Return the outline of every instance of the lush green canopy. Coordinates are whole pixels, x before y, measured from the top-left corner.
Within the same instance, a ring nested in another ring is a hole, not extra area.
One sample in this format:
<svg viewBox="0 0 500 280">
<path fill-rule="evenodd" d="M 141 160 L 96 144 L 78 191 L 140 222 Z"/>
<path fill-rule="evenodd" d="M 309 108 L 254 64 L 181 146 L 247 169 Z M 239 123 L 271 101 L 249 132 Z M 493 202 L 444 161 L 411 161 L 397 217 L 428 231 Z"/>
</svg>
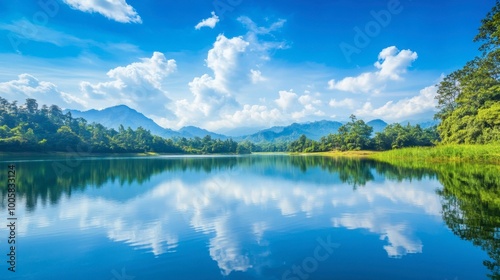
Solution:
<svg viewBox="0 0 500 280">
<path fill-rule="evenodd" d="M 500 1 L 493 8 L 482 21 L 482 25 L 474 41 L 482 43 L 479 49 L 482 51 L 482 55 L 469 62 L 462 68 L 448 75 L 440 82 L 437 96 L 439 112 L 435 116 L 442 121 L 438 128 L 443 143 L 464 143 L 473 144 L 496 143 L 500 142 L 500 24 Z"/>
</svg>

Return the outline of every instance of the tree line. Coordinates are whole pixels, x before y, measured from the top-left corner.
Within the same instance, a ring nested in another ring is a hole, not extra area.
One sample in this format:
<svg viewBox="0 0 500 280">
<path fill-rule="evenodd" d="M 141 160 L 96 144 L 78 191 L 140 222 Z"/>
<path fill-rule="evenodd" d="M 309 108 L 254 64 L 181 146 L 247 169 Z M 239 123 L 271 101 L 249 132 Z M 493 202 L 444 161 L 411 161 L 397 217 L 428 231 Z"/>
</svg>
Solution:
<svg viewBox="0 0 500 280">
<path fill-rule="evenodd" d="M 434 128 L 423 129 L 419 126 L 393 124 L 386 127 L 383 132 L 377 133 L 371 138 L 373 129 L 362 120 L 358 120 L 355 116 L 351 115 L 351 121 L 340 127 L 337 133 L 328 135 L 317 141 L 312 140 L 303 135 L 297 140 L 292 142 L 264 143 L 256 144 L 248 141 L 244 141 L 239 143 L 231 139 L 224 140 L 214 139 L 209 135 L 203 137 L 166 139 L 156 135 L 152 135 L 150 131 L 140 127 L 136 129 L 126 128 L 121 124 L 118 130 L 107 128 L 97 123 L 88 123 L 84 118 L 73 118 L 70 112 L 65 113 L 56 105 L 47 106 L 43 104 L 40 109 L 37 101 L 31 98 L 27 99 L 25 104 L 18 106 L 16 101 L 10 102 L 0 96 L 0 151 L 39 151 L 48 152 L 53 151 L 64 152 L 73 151 L 93 153 L 143 153 L 148 152 L 190 154 L 209 154 L 218 153 L 247 154 L 253 152 L 312 152 L 338 150 L 383 150 L 413 146 L 429 146 L 438 141 L 438 136 Z"/>
<path fill-rule="evenodd" d="M 214 139 L 207 135 L 203 138 L 197 137 L 190 139 L 183 138 L 177 139 L 166 139 L 152 134 L 149 130 L 139 127 L 135 130 L 129 127 L 125 128 L 121 125 L 118 130 L 107 128 L 97 123 L 88 123 L 84 118 L 73 118 L 70 112 L 65 113 L 56 105 L 47 106 L 43 104 L 40 109 L 37 101 L 31 98 L 27 99 L 25 104 L 18 106 L 16 101 L 10 102 L 0 96 L 0 151 L 42 151 L 47 152 L 51 151 L 66 152 L 70 151 L 94 153 L 142 153 L 146 152 L 206 154 L 215 153 L 223 153 L 242 154 L 250 152 L 245 145 L 240 145 L 231 139 L 224 140 Z"/>
<path fill-rule="evenodd" d="M 435 127 L 426 128 L 424 129 L 418 124 L 414 126 L 408 123 L 406 126 L 397 123 L 386 126 L 382 132 L 377 132 L 372 138 L 373 132 L 373 128 L 365 123 L 363 120 L 359 120 L 353 115 L 350 116 L 351 121 L 341 126 L 337 132 L 323 137 L 318 141 L 308 139 L 304 134 L 297 140 L 290 143 L 288 149 L 291 152 L 319 152 L 337 150 L 341 151 L 364 150 L 387 150 L 407 147 L 422 146 L 431 146 L 439 141 L 439 136 Z"/>
</svg>

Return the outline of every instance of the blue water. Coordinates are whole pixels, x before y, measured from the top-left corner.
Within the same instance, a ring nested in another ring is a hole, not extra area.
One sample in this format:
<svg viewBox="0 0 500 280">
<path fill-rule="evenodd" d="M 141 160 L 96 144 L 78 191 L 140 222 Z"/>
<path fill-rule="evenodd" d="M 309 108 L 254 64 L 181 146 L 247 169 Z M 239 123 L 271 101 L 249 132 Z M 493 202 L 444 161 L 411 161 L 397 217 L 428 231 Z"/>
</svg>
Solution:
<svg viewBox="0 0 500 280">
<path fill-rule="evenodd" d="M 456 203 L 462 197 L 439 194 L 445 189 L 443 175 L 429 170 L 398 169 L 385 164 L 368 161 L 297 157 L 283 155 L 253 156 L 234 157 L 198 157 L 102 158 L 78 159 L 63 173 L 54 162 L 69 164 L 65 159 L 30 160 L 2 159 L 3 163 L 15 162 L 18 175 L 16 273 L 7 270 L 7 228 L 0 228 L 1 269 L 0 279 L 311 279 L 486 279 L 492 272 L 482 263 L 491 258 L 486 250 L 470 240 L 481 240 L 483 235 L 467 240 L 452 231 L 453 222 L 445 222 L 444 209 L 456 204 L 468 216 L 467 201 Z M 6 193 L 3 189 L 0 221 L 7 222 Z M 466 223 L 457 226 L 467 227 Z"/>
</svg>

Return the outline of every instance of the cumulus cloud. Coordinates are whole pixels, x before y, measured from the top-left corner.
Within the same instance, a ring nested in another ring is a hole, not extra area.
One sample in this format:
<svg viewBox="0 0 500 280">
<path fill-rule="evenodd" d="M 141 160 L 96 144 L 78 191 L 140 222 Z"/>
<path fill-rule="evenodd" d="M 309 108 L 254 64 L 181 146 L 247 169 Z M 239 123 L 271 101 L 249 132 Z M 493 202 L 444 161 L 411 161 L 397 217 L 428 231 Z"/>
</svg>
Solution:
<svg viewBox="0 0 500 280">
<path fill-rule="evenodd" d="M 246 76 L 247 71 L 241 67 L 244 58 L 244 54 L 250 44 L 241 37 L 234 37 L 229 39 L 223 35 L 219 35 L 211 50 L 209 50 L 206 62 L 208 67 L 213 70 L 214 78 L 218 91 L 228 92 L 230 88 L 238 83 L 242 76 Z"/>
<path fill-rule="evenodd" d="M 47 105 L 49 106 L 54 104 L 60 106 L 67 106 L 69 105 L 79 107 L 78 103 L 85 105 L 86 101 L 73 96 L 60 90 L 57 86 L 52 83 L 38 80 L 37 78 L 29 74 L 24 73 L 24 74 L 19 75 L 17 80 L 0 83 L 0 91 L 4 97 L 11 101 L 16 100 L 23 103 L 25 99 L 30 98 L 36 99 L 39 105 Z"/>
<path fill-rule="evenodd" d="M 278 92 L 279 97 L 274 101 L 275 106 L 269 105 L 245 104 L 242 109 L 238 110 L 233 113 L 225 114 L 219 120 L 208 122 L 209 129 L 217 129 L 221 127 L 229 128 L 233 128 L 238 126 L 251 124 L 266 127 L 278 125 L 288 125 L 291 120 L 296 121 L 306 120 L 309 117 L 321 117 L 326 115 L 321 109 L 323 102 L 319 97 L 319 93 L 314 95 L 307 92 L 303 95 L 299 95 L 291 90 L 283 90 Z"/>
<path fill-rule="evenodd" d="M 366 72 L 354 77 L 346 77 L 339 81 L 333 80 L 333 79 L 328 82 L 328 88 L 332 90 L 337 90 L 355 93 L 379 93 L 384 87 L 387 81 L 397 81 L 402 79 L 401 75 L 407 72 L 407 68 L 418 58 L 417 53 L 410 50 L 405 50 L 399 51 L 395 46 L 391 46 L 382 50 L 379 54 L 378 61 L 373 65 L 379 70 L 371 72 Z"/>
<path fill-rule="evenodd" d="M 331 99 L 329 103 L 329 106 L 335 108 L 347 108 L 351 109 L 354 108 L 355 104 L 355 100 L 351 98 L 346 98 L 338 101 L 335 99 Z"/>
<path fill-rule="evenodd" d="M 215 113 L 227 106 L 231 107 L 238 104 L 231 93 L 243 80 L 248 78 L 245 70 L 241 66 L 245 53 L 249 44 L 241 37 L 234 37 L 230 39 L 221 34 L 217 38 L 212 49 L 209 50 L 206 61 L 207 67 L 212 70 L 213 76 L 206 74 L 199 77 L 195 77 L 189 84 L 190 90 L 194 96 L 194 100 L 183 99 L 176 102 L 176 114 L 180 119 L 178 126 L 183 125 L 189 121 L 194 121 L 199 118 L 214 117 Z"/>
<path fill-rule="evenodd" d="M 216 128 L 212 126 L 219 124 L 226 124 L 229 116 L 237 116 L 249 114 L 257 115 L 261 114 L 275 114 L 272 108 L 263 110 L 267 112 L 249 112 L 249 108 L 261 108 L 252 106 L 243 108 L 237 100 L 241 88 L 249 84 L 256 84 L 268 81 L 259 69 L 269 58 L 269 51 L 280 48 L 281 44 L 273 39 L 269 41 L 261 40 L 260 35 L 268 35 L 282 27 L 285 21 L 280 20 L 264 28 L 259 27 L 247 17 L 242 17 L 238 19 L 250 30 L 246 35 L 229 38 L 222 34 L 218 35 L 212 47 L 208 52 L 206 60 L 206 65 L 212 72 L 194 78 L 189 84 L 190 91 L 193 95 L 193 99 L 183 99 L 176 102 L 176 113 L 178 120 L 169 122 L 170 126 L 180 127 L 187 124 Z M 205 20 L 199 23 L 208 24 Z"/>
<path fill-rule="evenodd" d="M 396 102 L 392 101 L 389 101 L 382 106 L 377 108 L 374 108 L 371 102 L 366 102 L 361 109 L 358 109 L 355 114 L 361 116 L 366 116 L 386 119 L 387 120 L 397 120 L 402 118 L 415 117 L 419 115 L 432 115 L 432 112 L 436 109 L 437 102 L 435 98 L 437 91 L 437 86 L 430 86 L 421 90 L 419 94 L 413 97 L 400 100 Z"/>
<path fill-rule="evenodd" d="M 279 98 L 275 100 L 275 102 L 280 108 L 284 110 L 288 110 L 293 105 L 294 101 L 298 99 L 298 98 L 297 94 L 291 91 L 286 91 L 282 90 L 284 91 L 279 91 Z"/>
<path fill-rule="evenodd" d="M 203 27 L 208 27 L 213 29 L 219 21 L 219 17 L 216 15 L 214 11 L 212 11 L 211 14 L 212 15 L 210 18 L 204 19 L 195 26 L 195 29 L 198 30 L 202 28 Z"/>
<path fill-rule="evenodd" d="M 266 126 L 270 126 L 274 125 L 279 124 L 284 120 L 285 116 L 279 109 L 275 108 L 270 108 L 264 105 L 255 105 L 245 104 L 242 109 L 235 111 L 235 112 L 223 115 L 220 119 L 206 123 L 209 129 L 217 129 L 222 127 L 227 128 L 232 128 L 251 123 L 253 125 Z"/>
<path fill-rule="evenodd" d="M 172 59 L 167 60 L 163 53 L 159 52 L 154 52 L 151 58 L 144 58 L 139 62 L 135 62 L 123 67 L 114 68 L 107 72 L 110 81 L 97 83 L 83 82 L 80 85 L 84 97 L 90 100 L 98 100 L 100 106 L 109 106 L 121 104 L 125 104 L 143 112 L 149 112 L 153 111 L 158 112 L 166 110 L 166 105 L 171 101 L 167 96 L 167 92 L 162 85 L 166 77 L 177 70 L 176 61 Z"/>
<path fill-rule="evenodd" d="M 83 12 L 94 13 L 98 13 L 110 19 L 123 23 L 142 23 L 142 19 L 138 14 L 133 7 L 126 3 L 126 0 L 62 0 L 72 8 Z"/>
<path fill-rule="evenodd" d="M 317 108 L 323 104 L 323 102 L 319 99 L 318 99 L 311 95 L 307 94 L 304 95 L 301 95 L 298 99 L 298 101 L 303 107 L 298 111 L 292 113 L 292 118 L 296 120 L 299 120 L 308 116 L 315 116 L 319 117 L 321 116 L 325 116 L 325 113 L 321 110 Z"/>
</svg>

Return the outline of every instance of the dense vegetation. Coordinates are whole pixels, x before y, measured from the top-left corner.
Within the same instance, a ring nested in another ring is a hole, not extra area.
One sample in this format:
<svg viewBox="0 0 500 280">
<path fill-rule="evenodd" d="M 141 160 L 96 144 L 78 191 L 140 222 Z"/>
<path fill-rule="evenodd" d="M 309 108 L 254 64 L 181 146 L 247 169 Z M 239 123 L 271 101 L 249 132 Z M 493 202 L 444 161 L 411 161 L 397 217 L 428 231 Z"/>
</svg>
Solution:
<svg viewBox="0 0 500 280">
<path fill-rule="evenodd" d="M 58 106 L 54 105 L 48 107 L 44 105 L 39 109 L 35 99 L 27 99 L 24 105 L 18 106 L 16 101 L 10 102 L 0 96 L 0 151 L 52 151 L 89 153 L 93 152 L 100 153 L 138 153 L 147 152 L 170 153 L 247 153 L 251 152 L 246 146 L 240 145 L 231 139 L 223 141 L 218 139 L 214 140 L 209 136 L 202 138 L 197 137 L 193 139 L 166 139 L 152 134 L 141 127 L 134 130 L 130 128 L 119 127 L 118 131 L 104 127 L 100 124 L 94 123 L 88 124 L 84 118 L 73 118 L 69 112 L 64 114 Z"/>
<path fill-rule="evenodd" d="M 304 134 L 297 140 L 290 143 L 284 142 L 255 144 L 248 141 L 238 143 L 230 139 L 225 140 L 213 139 L 208 135 L 204 137 L 167 139 L 151 134 L 151 132 L 140 127 L 134 130 L 120 126 L 118 130 L 109 129 L 100 124 L 94 123 L 88 123 L 84 118 L 73 118 L 70 112 L 65 114 L 57 105 L 48 106 L 44 105 L 40 108 L 35 99 L 27 99 L 25 104 L 18 106 L 16 101 L 10 102 L 0 96 L 0 151 L 50 151 L 90 153 L 145 153 L 143 152 L 204 154 L 215 153 L 225 153 L 244 154 L 252 152 L 310 152 L 340 150 L 354 150 L 369 149 L 384 150 L 412 146 L 428 146 L 438 139 L 435 129 L 423 129 L 419 126 L 393 124 L 386 127 L 383 132 L 376 133 L 371 139 L 373 129 L 362 120 L 357 120 L 355 116 L 351 116 L 351 121 L 340 127 L 337 133 L 326 136 L 319 141 L 309 140 Z"/>
<path fill-rule="evenodd" d="M 439 84 L 437 99 L 439 111 L 435 116 L 442 121 L 438 128 L 443 143 L 465 144 L 480 144 L 500 142 L 500 36 L 500 2 L 498 1 L 482 22 L 479 32 L 474 41 L 483 43 L 480 47 L 481 55 L 468 62 L 464 67 L 448 75 Z"/>
<path fill-rule="evenodd" d="M 380 161 L 385 161 L 397 165 L 403 164 L 410 159 L 413 162 L 468 162 L 492 164 L 500 164 L 500 145 L 498 144 L 470 145 L 466 144 L 450 144 L 446 145 L 440 145 L 431 148 L 427 147 L 416 147 L 403 149 L 393 150 L 382 153 L 377 153 L 369 155 L 369 157 Z"/>
<path fill-rule="evenodd" d="M 351 121 L 340 127 L 337 133 L 323 137 L 318 141 L 307 139 L 304 134 L 297 140 L 289 144 L 289 152 L 319 152 L 337 150 L 343 151 L 352 150 L 387 150 L 406 147 L 423 146 L 430 146 L 439 140 L 435 127 L 423 129 L 418 125 L 413 126 L 409 124 L 405 126 L 397 123 L 389 125 L 381 132 L 376 133 L 374 137 L 371 137 L 373 129 L 362 120 L 358 120 L 354 115 L 351 115 Z"/>
</svg>

